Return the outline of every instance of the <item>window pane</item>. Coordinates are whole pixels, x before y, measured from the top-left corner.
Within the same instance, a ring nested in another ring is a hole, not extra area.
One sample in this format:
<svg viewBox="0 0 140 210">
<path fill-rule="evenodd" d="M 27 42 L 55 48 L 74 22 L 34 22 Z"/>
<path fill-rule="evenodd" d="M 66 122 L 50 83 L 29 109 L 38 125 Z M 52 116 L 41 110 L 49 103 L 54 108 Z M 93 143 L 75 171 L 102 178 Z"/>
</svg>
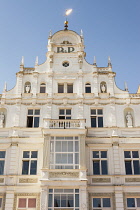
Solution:
<svg viewBox="0 0 140 210">
<path fill-rule="evenodd" d="M 37 161 L 36 160 L 34 161 L 32 160 L 31 162 L 30 175 L 36 175 L 37 169 Z"/>
<path fill-rule="evenodd" d="M 33 115 L 33 110 L 31 109 L 28 110 L 28 115 Z"/>
<path fill-rule="evenodd" d="M 91 127 L 96 127 L 96 117 L 91 117 Z"/>
<path fill-rule="evenodd" d="M 132 151 L 132 157 L 135 158 L 139 158 L 139 156 L 138 151 Z"/>
<path fill-rule="evenodd" d="M 107 151 L 101 151 L 101 158 L 107 158 Z"/>
<path fill-rule="evenodd" d="M 67 207 L 67 205 L 66 202 L 67 204 L 66 199 L 66 195 L 61 195 L 61 207 Z"/>
<path fill-rule="evenodd" d="M 93 151 L 93 158 L 99 158 L 99 151 Z"/>
<path fill-rule="evenodd" d="M 91 109 L 91 115 L 96 115 L 96 109 Z"/>
<path fill-rule="evenodd" d="M 79 153 L 75 153 L 75 164 L 79 164 Z"/>
<path fill-rule="evenodd" d="M 66 109 L 66 115 L 71 115 L 71 109 Z"/>
<path fill-rule="evenodd" d="M 35 110 L 35 115 L 40 115 L 40 110 L 38 109 Z"/>
<path fill-rule="evenodd" d="M 67 163 L 67 154 L 62 154 L 62 161 L 63 165 L 65 163 Z"/>
<path fill-rule="evenodd" d="M 30 152 L 28 151 L 24 151 L 23 154 L 23 158 L 29 158 Z"/>
<path fill-rule="evenodd" d="M 98 117 L 98 127 L 103 127 L 103 117 Z"/>
<path fill-rule="evenodd" d="M 75 143 L 75 152 L 79 152 L 79 142 L 77 140 Z"/>
<path fill-rule="evenodd" d="M 79 194 L 75 194 L 75 207 L 79 207 Z"/>
<path fill-rule="evenodd" d="M 93 161 L 93 174 L 100 174 L 100 172 L 99 161 Z"/>
<path fill-rule="evenodd" d="M 61 156 L 61 154 L 56 154 L 56 162 L 55 160 L 56 164 L 58 164 L 62 163 Z"/>
<path fill-rule="evenodd" d="M 0 161 L 0 175 L 3 175 L 4 173 L 4 160 Z"/>
<path fill-rule="evenodd" d="M 111 207 L 110 200 L 110 198 L 103 198 L 103 207 Z"/>
<path fill-rule="evenodd" d="M 107 161 L 106 160 L 102 160 L 101 162 L 102 174 L 108 174 L 107 169 Z"/>
<path fill-rule="evenodd" d="M 73 93 L 73 84 L 68 84 L 67 87 L 67 93 Z"/>
<path fill-rule="evenodd" d="M 125 166 L 126 174 L 132 174 L 131 161 L 125 161 Z"/>
<path fill-rule="evenodd" d="M 67 152 L 68 148 L 67 150 L 67 141 L 62 141 L 62 152 Z"/>
<path fill-rule="evenodd" d="M 64 93 L 64 85 L 62 84 L 63 85 L 58 84 L 58 93 Z"/>
<path fill-rule="evenodd" d="M 98 115 L 102 115 L 103 114 L 103 110 L 102 109 L 98 109 L 97 111 Z"/>
<path fill-rule="evenodd" d="M 56 146 L 55 151 L 57 152 L 61 152 L 61 141 L 56 141 Z"/>
<path fill-rule="evenodd" d="M 137 203 L 137 207 L 140 207 L 140 198 L 136 198 Z"/>
<path fill-rule="evenodd" d="M 68 207 L 74 207 L 74 202 L 73 195 L 68 195 L 67 206 Z"/>
<path fill-rule="evenodd" d="M 36 208 L 36 199 L 34 198 L 29 198 L 28 201 L 28 208 Z"/>
<path fill-rule="evenodd" d="M 127 207 L 135 207 L 135 203 L 134 198 L 127 198 Z"/>
<path fill-rule="evenodd" d="M 85 93 L 91 93 L 91 87 L 85 87 Z"/>
<path fill-rule="evenodd" d="M 2 198 L 0 198 L 0 209 L 2 206 Z"/>
<path fill-rule="evenodd" d="M 37 158 L 37 151 L 32 151 L 31 154 L 31 158 Z"/>
<path fill-rule="evenodd" d="M 68 154 L 68 164 L 73 164 L 73 154 Z"/>
<path fill-rule="evenodd" d="M 22 172 L 22 174 L 26 174 L 27 175 L 28 174 L 29 166 L 29 161 L 23 161 Z"/>
<path fill-rule="evenodd" d="M 46 91 L 46 87 L 40 87 L 40 93 L 45 93 Z"/>
<path fill-rule="evenodd" d="M 49 198 L 48 205 L 50 207 L 52 207 L 53 203 L 52 196 L 52 194 L 49 194 Z M 50 190 L 49 191 L 50 193 Z"/>
<path fill-rule="evenodd" d="M 124 151 L 124 154 L 125 158 L 131 158 L 131 155 L 130 151 Z"/>
<path fill-rule="evenodd" d="M 60 207 L 60 195 L 54 195 L 54 207 Z"/>
<path fill-rule="evenodd" d="M 68 152 L 73 152 L 73 141 L 68 141 Z"/>
<path fill-rule="evenodd" d="M 0 158 L 5 158 L 5 151 L 0 151 Z"/>
<path fill-rule="evenodd" d="M 33 116 L 28 116 L 27 119 L 27 127 L 33 127 Z"/>
<path fill-rule="evenodd" d="M 93 198 L 93 207 L 101 207 L 101 199 L 99 198 Z"/>
<path fill-rule="evenodd" d="M 24 198 L 19 198 L 19 200 L 18 207 L 21 208 L 26 208 L 26 200 L 28 199 Z"/>
<path fill-rule="evenodd" d="M 34 127 L 39 127 L 39 117 L 34 117 Z"/>
<path fill-rule="evenodd" d="M 59 112 L 60 115 L 64 115 L 64 109 L 60 109 Z"/>
<path fill-rule="evenodd" d="M 137 160 L 133 161 L 134 170 L 134 174 L 140 174 L 140 171 L 139 162 L 140 161 Z"/>
</svg>

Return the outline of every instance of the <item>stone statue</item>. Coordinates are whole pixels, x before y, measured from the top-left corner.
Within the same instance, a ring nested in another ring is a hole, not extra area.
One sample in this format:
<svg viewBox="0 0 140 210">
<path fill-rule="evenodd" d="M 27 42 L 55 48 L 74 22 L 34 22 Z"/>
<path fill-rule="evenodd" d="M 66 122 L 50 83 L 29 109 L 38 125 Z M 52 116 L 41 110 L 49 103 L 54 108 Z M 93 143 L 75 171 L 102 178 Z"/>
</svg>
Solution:
<svg viewBox="0 0 140 210">
<path fill-rule="evenodd" d="M 0 115 L 0 128 L 3 128 L 4 126 L 4 122 L 5 116 L 3 112 L 1 112 Z"/>
<path fill-rule="evenodd" d="M 126 116 L 126 123 L 127 127 L 133 127 L 132 116 L 130 112 L 128 112 Z"/>
<path fill-rule="evenodd" d="M 25 93 L 30 93 L 30 86 L 28 85 L 26 85 L 25 89 Z"/>
<path fill-rule="evenodd" d="M 106 88 L 105 84 L 101 84 L 101 88 L 100 86 L 101 90 L 101 93 L 106 93 Z"/>
</svg>

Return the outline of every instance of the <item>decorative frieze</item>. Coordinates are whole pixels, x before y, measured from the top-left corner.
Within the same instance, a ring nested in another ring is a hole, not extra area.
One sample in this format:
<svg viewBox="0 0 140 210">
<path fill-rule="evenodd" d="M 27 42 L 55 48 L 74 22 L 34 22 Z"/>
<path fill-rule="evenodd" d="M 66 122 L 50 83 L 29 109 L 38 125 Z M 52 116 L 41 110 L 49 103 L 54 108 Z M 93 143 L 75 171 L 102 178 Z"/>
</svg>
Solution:
<svg viewBox="0 0 140 210">
<path fill-rule="evenodd" d="M 0 183 L 4 183 L 4 178 L 0 178 Z"/>
<path fill-rule="evenodd" d="M 109 178 L 92 178 L 92 183 L 110 183 L 111 181 L 111 179 Z"/>
<path fill-rule="evenodd" d="M 79 172 L 50 172 L 49 174 L 49 178 L 79 178 Z"/>
<path fill-rule="evenodd" d="M 19 181 L 19 183 L 37 183 L 38 181 L 37 177 L 36 179 L 26 178 L 20 178 Z"/>
<path fill-rule="evenodd" d="M 125 182 L 140 182 L 140 178 L 125 178 Z"/>
</svg>

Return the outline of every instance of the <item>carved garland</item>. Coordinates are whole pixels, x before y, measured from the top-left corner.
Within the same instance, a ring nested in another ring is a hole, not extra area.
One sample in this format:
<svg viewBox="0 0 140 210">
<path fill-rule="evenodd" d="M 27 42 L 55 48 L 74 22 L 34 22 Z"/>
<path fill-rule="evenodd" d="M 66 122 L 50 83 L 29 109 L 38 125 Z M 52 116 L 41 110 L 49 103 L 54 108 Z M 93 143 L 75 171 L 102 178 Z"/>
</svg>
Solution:
<svg viewBox="0 0 140 210">
<path fill-rule="evenodd" d="M 36 210 L 40 210 L 40 193 L 15 193 L 14 198 L 13 210 L 16 210 L 17 208 L 17 201 L 18 197 L 28 197 L 32 196 L 36 197 L 37 205 Z"/>
</svg>

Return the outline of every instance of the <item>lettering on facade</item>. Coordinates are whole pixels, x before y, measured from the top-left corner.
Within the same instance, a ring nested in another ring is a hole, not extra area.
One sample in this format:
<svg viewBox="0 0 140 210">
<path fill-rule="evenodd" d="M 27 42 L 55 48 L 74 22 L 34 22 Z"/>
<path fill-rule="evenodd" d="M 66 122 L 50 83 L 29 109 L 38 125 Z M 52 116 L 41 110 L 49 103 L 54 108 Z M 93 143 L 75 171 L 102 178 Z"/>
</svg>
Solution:
<svg viewBox="0 0 140 210">
<path fill-rule="evenodd" d="M 57 47 L 57 53 L 69 53 L 74 52 L 75 48 L 74 50 L 74 47 Z"/>
</svg>

